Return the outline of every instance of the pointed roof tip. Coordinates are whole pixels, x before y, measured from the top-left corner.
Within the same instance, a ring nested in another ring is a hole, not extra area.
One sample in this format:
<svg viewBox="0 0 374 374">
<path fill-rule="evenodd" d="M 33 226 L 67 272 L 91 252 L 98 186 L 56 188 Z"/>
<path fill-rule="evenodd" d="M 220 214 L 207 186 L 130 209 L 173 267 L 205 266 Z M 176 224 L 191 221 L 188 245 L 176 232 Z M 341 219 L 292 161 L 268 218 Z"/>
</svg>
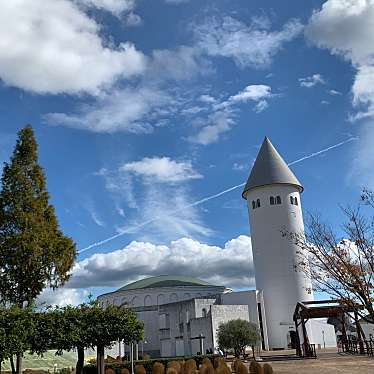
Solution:
<svg viewBox="0 0 374 374">
<path fill-rule="evenodd" d="M 301 193 L 304 190 L 301 184 L 272 144 L 266 135 L 261 146 L 254 164 L 242 194 L 242 196 L 245 200 L 248 191 L 254 188 L 274 184 L 285 184 L 292 185 L 298 188 Z"/>
</svg>

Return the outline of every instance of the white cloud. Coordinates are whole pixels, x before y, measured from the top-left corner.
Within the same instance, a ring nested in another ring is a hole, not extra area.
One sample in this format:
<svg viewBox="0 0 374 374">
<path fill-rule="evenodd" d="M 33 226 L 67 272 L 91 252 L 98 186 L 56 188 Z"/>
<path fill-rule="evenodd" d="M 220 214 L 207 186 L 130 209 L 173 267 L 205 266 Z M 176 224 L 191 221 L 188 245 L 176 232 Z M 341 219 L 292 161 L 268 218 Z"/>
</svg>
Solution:
<svg viewBox="0 0 374 374">
<path fill-rule="evenodd" d="M 90 7 L 94 7 L 101 10 L 105 10 L 110 12 L 116 15 L 119 15 L 124 12 L 128 12 L 134 9 L 135 7 L 135 0 L 75 0 L 76 2 L 84 5 Z"/>
<path fill-rule="evenodd" d="M 326 84 L 326 82 L 324 78 L 323 78 L 321 74 L 314 74 L 311 76 L 306 77 L 302 78 L 299 78 L 299 82 L 301 87 L 303 87 L 310 88 L 315 86 L 318 84 L 322 84 L 322 85 Z"/>
<path fill-rule="evenodd" d="M 210 95 L 202 95 L 199 99 L 200 101 L 212 106 L 212 110 L 205 119 L 197 122 L 204 123 L 197 134 L 189 137 L 189 140 L 198 144 L 207 145 L 218 141 L 221 135 L 231 129 L 235 123 L 234 119 L 235 105 L 243 103 L 253 102 L 257 104 L 253 109 L 256 113 L 260 113 L 268 107 L 268 102 L 264 99 L 269 99 L 274 97 L 277 95 L 272 94 L 270 86 L 264 85 L 249 85 L 241 91 L 234 95 L 229 96 L 226 100 L 220 102 Z"/>
<path fill-rule="evenodd" d="M 212 104 L 216 103 L 217 100 L 213 97 L 210 95 L 204 94 L 199 97 L 199 99 L 200 101 L 207 104 Z"/>
<path fill-rule="evenodd" d="M 55 290 L 53 290 L 50 288 L 44 289 L 36 301 L 36 305 L 41 307 L 46 306 L 58 306 L 77 305 L 83 302 L 83 299 L 87 298 L 88 294 L 87 291 L 79 290 L 74 288 L 62 287 Z"/>
<path fill-rule="evenodd" d="M 267 101 L 266 100 L 262 100 L 258 102 L 255 107 L 254 110 L 257 113 L 259 113 L 263 111 L 268 108 L 269 105 Z"/>
<path fill-rule="evenodd" d="M 192 164 L 189 160 L 180 162 L 173 160 L 168 157 L 156 157 L 150 158 L 146 157 L 139 161 L 129 162 L 121 166 L 120 170 L 123 171 L 131 172 L 146 178 L 151 182 L 171 183 L 184 181 L 192 179 L 197 179 L 202 178 L 202 175 L 197 172 L 193 169 Z"/>
<path fill-rule="evenodd" d="M 188 2 L 190 0 L 163 0 L 167 3 L 174 4 L 179 4 Z"/>
<path fill-rule="evenodd" d="M 237 103 L 246 103 L 252 101 L 258 102 L 271 97 L 274 96 L 271 92 L 271 87 L 266 85 L 249 85 L 242 90 L 238 93 L 234 95 L 229 97 L 227 101 L 221 104 L 221 105 L 225 106 Z"/>
<path fill-rule="evenodd" d="M 236 64 L 241 67 L 249 67 L 261 68 L 268 67 L 271 63 L 273 58 L 282 48 L 285 43 L 291 41 L 299 35 L 303 27 L 298 20 L 292 20 L 286 23 L 281 31 L 269 31 L 270 23 L 259 22 L 255 17 L 249 25 L 228 16 L 221 19 L 217 18 L 208 19 L 204 24 L 200 25 L 194 26 L 194 30 L 197 40 L 198 45 L 209 55 L 233 58 Z"/>
<path fill-rule="evenodd" d="M 104 40 L 100 36 L 100 27 L 93 19 L 89 17 L 72 2 L 67 0 L 35 0 L 31 2 L 26 0 L 14 0 L 0 2 L 0 79 L 7 85 L 38 93 L 79 93 L 84 92 L 96 94 L 102 89 L 111 85 L 119 78 L 130 78 L 143 72 L 145 68 L 145 56 L 129 43 L 123 43 L 116 48 L 107 46 Z"/>
<path fill-rule="evenodd" d="M 46 122 L 52 125 L 60 125 L 97 132 L 113 133 L 118 131 L 134 133 L 151 133 L 155 127 L 168 121 L 173 114 L 177 113 L 183 103 L 179 101 L 179 95 L 184 93 L 174 82 L 181 80 L 190 79 L 207 71 L 200 67 L 200 57 L 193 48 L 182 46 L 175 50 L 154 50 L 152 57 L 147 59 L 148 63 L 139 83 L 135 84 L 128 83 L 126 87 L 115 89 L 107 93 L 103 93 L 91 104 L 82 104 L 75 113 L 50 113 L 45 116 Z"/>
<path fill-rule="evenodd" d="M 254 286 L 254 273 L 250 238 L 244 235 L 240 236 L 225 243 L 223 247 L 208 245 L 189 238 L 183 238 L 173 241 L 168 245 L 156 245 L 149 242 L 142 242 L 134 241 L 122 249 L 112 252 L 95 254 L 77 263 L 74 268 L 72 277 L 68 286 L 74 289 L 90 287 L 117 287 L 142 277 L 154 276 L 164 274 L 186 275 L 204 279 L 219 284 L 235 288 L 246 288 Z"/>
<path fill-rule="evenodd" d="M 130 27 L 134 27 L 142 25 L 143 22 L 141 17 L 138 14 L 131 12 L 128 14 L 127 14 L 124 20 L 126 25 Z"/>
<path fill-rule="evenodd" d="M 371 123 L 374 117 L 374 45 L 373 41 L 374 29 L 374 0 L 327 0 L 320 9 L 314 12 L 305 31 L 306 37 L 319 47 L 327 49 L 333 54 L 341 57 L 352 64 L 356 71 L 352 88 L 352 103 L 356 111 L 349 117 L 353 121 L 364 119 Z M 372 123 L 363 125 L 360 131 L 360 141 L 353 148 L 351 167 L 348 179 L 354 184 L 374 188 L 371 166 L 374 159 L 373 147 L 374 135 Z"/>
<path fill-rule="evenodd" d="M 157 110 L 161 108 L 167 109 L 169 106 L 173 106 L 174 99 L 166 92 L 157 88 L 149 87 L 142 87 L 130 88 L 114 91 L 109 94 L 99 97 L 95 103 L 91 105 L 82 105 L 77 114 L 55 113 L 50 113 L 45 116 L 45 120 L 52 125 L 62 125 L 79 129 L 84 129 L 96 132 L 112 133 L 118 131 L 128 132 L 137 134 L 142 133 L 149 133 L 153 131 L 153 127 L 151 123 L 154 117 L 157 117 Z"/>
<path fill-rule="evenodd" d="M 217 111 L 209 115 L 206 121 L 204 121 L 208 124 L 203 126 L 196 135 L 189 137 L 189 141 L 203 145 L 207 145 L 218 141 L 221 134 L 222 134 L 230 130 L 235 123 L 231 113 L 229 111 L 221 110 L 222 111 Z"/>
<path fill-rule="evenodd" d="M 373 41 L 374 27 L 374 0 L 328 0 L 323 4 L 321 9 L 314 12 L 305 31 L 307 38 L 321 48 L 329 49 L 332 54 L 338 55 L 351 62 L 357 71 L 352 89 L 353 99 L 353 103 L 358 109 L 358 113 L 351 118 L 354 120 L 374 116 L 374 91 L 373 87 L 374 79 L 374 45 Z"/>
<path fill-rule="evenodd" d="M 342 95 L 341 92 L 338 91 L 333 89 L 330 89 L 328 92 L 329 94 L 333 96 Z"/>
</svg>

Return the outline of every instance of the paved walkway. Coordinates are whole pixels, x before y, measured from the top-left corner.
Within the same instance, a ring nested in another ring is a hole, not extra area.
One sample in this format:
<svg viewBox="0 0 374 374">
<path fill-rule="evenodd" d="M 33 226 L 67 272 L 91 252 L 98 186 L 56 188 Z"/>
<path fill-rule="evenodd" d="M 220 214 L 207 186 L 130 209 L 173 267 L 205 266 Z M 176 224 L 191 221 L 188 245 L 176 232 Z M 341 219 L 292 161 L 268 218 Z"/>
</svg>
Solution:
<svg viewBox="0 0 374 374">
<path fill-rule="evenodd" d="M 285 351 L 279 352 L 271 352 L 272 357 L 268 356 L 264 358 L 264 362 L 269 362 L 273 367 L 275 374 L 287 373 L 320 374 L 328 373 L 337 374 L 374 374 L 374 357 L 356 355 L 340 354 L 335 350 L 317 351 L 317 359 L 299 359 L 295 357 L 290 359 L 285 357 Z M 293 353 L 291 350 L 289 354 Z"/>
</svg>

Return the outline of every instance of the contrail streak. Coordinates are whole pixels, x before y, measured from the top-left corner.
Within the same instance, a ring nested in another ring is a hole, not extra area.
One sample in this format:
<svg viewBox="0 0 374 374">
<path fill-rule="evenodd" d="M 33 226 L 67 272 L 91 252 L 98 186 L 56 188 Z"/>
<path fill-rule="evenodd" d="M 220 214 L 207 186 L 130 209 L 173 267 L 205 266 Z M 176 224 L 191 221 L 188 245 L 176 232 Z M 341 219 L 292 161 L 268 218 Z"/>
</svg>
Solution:
<svg viewBox="0 0 374 374">
<path fill-rule="evenodd" d="M 127 229 L 120 232 L 101 241 L 92 244 L 78 251 L 78 255 L 95 247 L 98 247 L 126 234 L 131 233 L 153 222 L 163 218 L 164 216 L 157 216 L 140 224 Z M 245 182 L 231 187 L 213 195 L 204 198 L 194 202 L 186 205 L 180 208 L 170 212 L 166 215 L 170 216 L 183 210 L 187 208 L 193 207 L 204 203 L 211 200 L 219 197 L 225 194 L 244 186 L 247 183 Z M 301 162 L 327 152 L 334 149 L 344 145 L 350 142 L 359 139 L 355 137 L 351 137 L 351 138 L 321 150 L 308 155 L 296 160 L 289 163 L 288 166 L 294 165 Z"/>
</svg>

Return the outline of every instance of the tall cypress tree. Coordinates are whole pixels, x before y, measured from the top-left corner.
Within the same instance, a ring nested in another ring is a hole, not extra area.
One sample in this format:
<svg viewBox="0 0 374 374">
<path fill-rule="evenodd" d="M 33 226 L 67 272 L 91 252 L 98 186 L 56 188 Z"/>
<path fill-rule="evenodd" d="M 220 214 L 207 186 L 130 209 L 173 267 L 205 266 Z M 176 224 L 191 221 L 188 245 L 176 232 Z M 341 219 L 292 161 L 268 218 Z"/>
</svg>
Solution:
<svg viewBox="0 0 374 374">
<path fill-rule="evenodd" d="M 43 170 L 38 163 L 37 145 L 32 127 L 28 125 L 18 133 L 18 139 L 10 162 L 4 164 L 2 180 L 2 189 L 0 193 L 0 301 L 6 305 L 17 305 L 21 308 L 32 303 L 45 287 L 57 288 L 65 283 L 69 278 L 76 254 L 75 243 L 63 234 L 59 227 L 53 206 L 49 202 L 49 195 L 46 189 L 46 183 Z M 19 364 L 21 353 L 17 359 L 17 371 L 22 370 Z"/>
</svg>

